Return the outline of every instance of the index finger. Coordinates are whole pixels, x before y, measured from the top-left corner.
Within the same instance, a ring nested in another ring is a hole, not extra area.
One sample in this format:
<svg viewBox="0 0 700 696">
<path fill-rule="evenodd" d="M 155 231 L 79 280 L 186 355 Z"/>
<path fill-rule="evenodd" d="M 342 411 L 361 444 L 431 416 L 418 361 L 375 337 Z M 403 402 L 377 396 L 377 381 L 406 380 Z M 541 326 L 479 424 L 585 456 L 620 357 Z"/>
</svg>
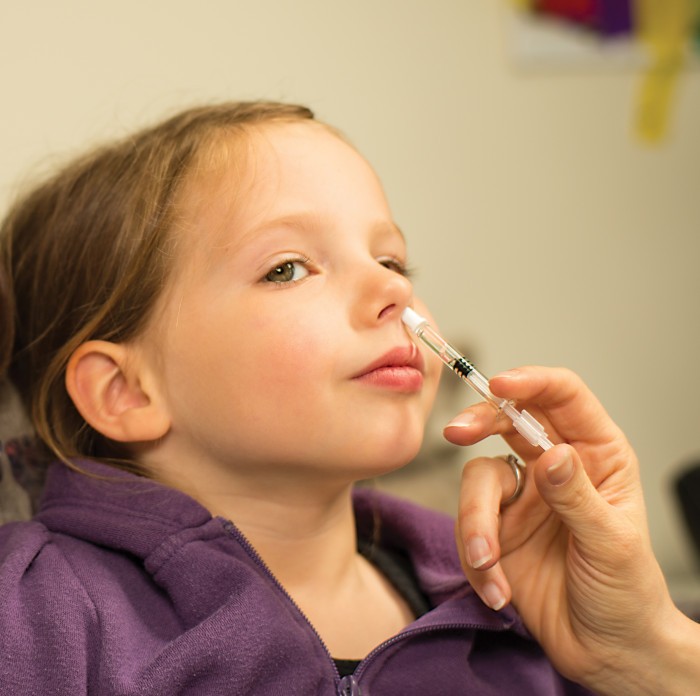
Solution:
<svg viewBox="0 0 700 696">
<path fill-rule="evenodd" d="M 569 442 L 584 440 L 590 443 L 605 443 L 624 437 L 621 430 L 616 426 L 600 402 L 576 373 L 564 368 L 550 368 L 531 366 L 526 366 L 498 374 L 490 380 L 490 388 L 496 396 L 509 399 L 515 399 L 521 405 L 525 402 L 535 405 L 545 413 L 548 420 L 562 439 Z"/>
</svg>

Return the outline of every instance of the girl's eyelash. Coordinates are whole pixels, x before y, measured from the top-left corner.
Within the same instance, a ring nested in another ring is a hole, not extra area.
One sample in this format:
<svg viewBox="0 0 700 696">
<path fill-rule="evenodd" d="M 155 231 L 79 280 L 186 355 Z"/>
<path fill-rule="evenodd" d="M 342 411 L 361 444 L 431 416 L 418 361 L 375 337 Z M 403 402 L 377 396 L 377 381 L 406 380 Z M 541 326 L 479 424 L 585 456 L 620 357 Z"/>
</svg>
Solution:
<svg viewBox="0 0 700 696">
<path fill-rule="evenodd" d="M 386 258 L 378 260 L 381 264 L 390 269 L 409 279 L 414 276 L 414 269 L 403 262 L 395 258 Z"/>
</svg>

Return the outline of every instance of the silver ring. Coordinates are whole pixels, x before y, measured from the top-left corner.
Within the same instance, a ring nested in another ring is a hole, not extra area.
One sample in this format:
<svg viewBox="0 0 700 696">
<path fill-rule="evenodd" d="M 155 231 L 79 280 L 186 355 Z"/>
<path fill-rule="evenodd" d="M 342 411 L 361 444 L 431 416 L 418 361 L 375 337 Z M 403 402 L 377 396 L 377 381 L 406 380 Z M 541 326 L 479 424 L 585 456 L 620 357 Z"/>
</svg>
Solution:
<svg viewBox="0 0 700 696">
<path fill-rule="evenodd" d="M 515 502 L 521 496 L 524 486 L 524 476 L 522 466 L 516 456 L 512 454 L 500 456 L 511 468 L 515 478 L 515 489 L 511 496 L 506 500 L 502 502 L 501 507 L 505 507 Z"/>
</svg>

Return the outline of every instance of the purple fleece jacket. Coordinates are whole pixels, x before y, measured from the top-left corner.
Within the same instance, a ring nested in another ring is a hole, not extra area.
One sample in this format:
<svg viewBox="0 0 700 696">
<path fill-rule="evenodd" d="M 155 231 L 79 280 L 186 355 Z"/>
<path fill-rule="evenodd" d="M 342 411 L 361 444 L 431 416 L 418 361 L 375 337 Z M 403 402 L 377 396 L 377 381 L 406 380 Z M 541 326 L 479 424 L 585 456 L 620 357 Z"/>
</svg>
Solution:
<svg viewBox="0 0 700 696">
<path fill-rule="evenodd" d="M 381 518 L 382 546 L 407 552 L 433 609 L 366 656 L 352 677 L 341 679 L 323 642 L 241 533 L 227 520 L 213 517 L 194 500 L 174 489 L 91 462 L 80 462 L 81 467 L 103 478 L 80 475 L 59 464 L 51 467 L 41 508 L 33 521 L 7 524 L 0 529 L 0 693 L 4 696 L 131 696 L 224 695 L 305 696 L 342 694 L 421 696 L 462 694 L 559 696 L 589 693 L 558 676 L 511 608 L 495 613 L 484 607 L 465 582 L 454 547 L 452 521 L 447 517 L 369 490 L 358 490 L 354 500 L 359 528 L 369 531 L 377 513 Z"/>
</svg>

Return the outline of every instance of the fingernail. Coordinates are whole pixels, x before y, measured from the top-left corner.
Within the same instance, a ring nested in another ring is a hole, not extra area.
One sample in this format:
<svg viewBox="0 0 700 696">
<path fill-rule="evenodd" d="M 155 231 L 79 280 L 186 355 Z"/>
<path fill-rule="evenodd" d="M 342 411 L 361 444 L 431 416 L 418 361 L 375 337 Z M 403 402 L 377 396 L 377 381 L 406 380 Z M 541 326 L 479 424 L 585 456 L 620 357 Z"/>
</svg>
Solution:
<svg viewBox="0 0 700 696">
<path fill-rule="evenodd" d="M 509 369 L 511 370 L 504 371 L 496 374 L 494 377 L 510 379 L 516 379 L 522 376 L 522 372 L 517 369 Z"/>
<path fill-rule="evenodd" d="M 488 606 L 495 611 L 502 609 L 505 605 L 506 599 L 504 595 L 496 584 L 491 582 L 486 584 L 482 589 L 482 597 Z"/>
<path fill-rule="evenodd" d="M 468 562 L 472 568 L 477 569 L 484 565 L 492 559 L 492 553 L 489 545 L 486 539 L 481 536 L 474 536 L 469 539 L 466 549 Z"/>
<path fill-rule="evenodd" d="M 545 473 L 550 484 L 554 486 L 560 486 L 568 482 L 572 477 L 574 470 L 574 464 L 569 452 L 565 451 L 559 460 L 547 468 Z"/>
<path fill-rule="evenodd" d="M 448 423 L 444 429 L 452 427 L 465 428 L 471 427 L 475 421 L 475 415 L 471 413 L 464 413 L 456 417 Z"/>
</svg>

